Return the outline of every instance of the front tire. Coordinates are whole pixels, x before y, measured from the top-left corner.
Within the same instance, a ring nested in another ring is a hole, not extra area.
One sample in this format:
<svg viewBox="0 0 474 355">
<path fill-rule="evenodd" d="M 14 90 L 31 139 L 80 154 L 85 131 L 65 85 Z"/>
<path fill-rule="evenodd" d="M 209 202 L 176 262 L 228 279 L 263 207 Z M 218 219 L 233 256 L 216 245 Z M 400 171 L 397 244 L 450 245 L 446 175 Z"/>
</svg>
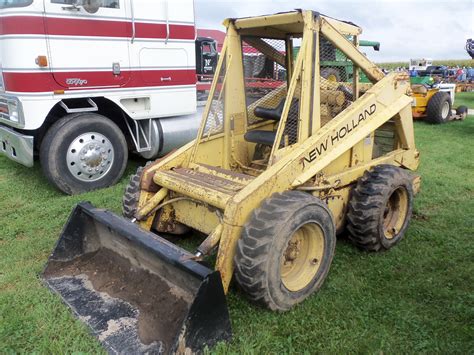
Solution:
<svg viewBox="0 0 474 355">
<path fill-rule="evenodd" d="M 125 137 L 117 125 L 107 118 L 97 114 L 81 113 L 66 116 L 52 125 L 46 134 L 41 144 L 40 151 L 40 159 L 43 171 L 48 180 L 62 192 L 71 195 L 77 194 L 114 185 L 123 175 L 128 159 L 128 149 Z"/>
<path fill-rule="evenodd" d="M 138 167 L 136 173 L 130 176 L 129 182 L 125 188 L 123 197 L 122 198 L 122 212 L 124 217 L 131 220 L 135 217 L 138 209 L 138 205 L 140 196 L 140 184 L 144 169 L 144 167 Z"/>
<path fill-rule="evenodd" d="M 277 193 L 265 200 L 259 208 L 253 211 L 249 220 L 244 227 L 238 245 L 234 260 L 236 280 L 251 300 L 259 302 L 273 310 L 286 311 L 296 304 L 301 302 L 319 289 L 327 276 L 334 254 L 336 240 L 335 227 L 332 215 L 327 206 L 322 201 L 307 193 L 295 191 L 289 191 L 282 193 Z"/>
<path fill-rule="evenodd" d="M 366 172 L 359 180 L 352 194 L 347 215 L 349 238 L 351 242 L 361 249 L 368 251 L 381 251 L 390 249 L 404 237 L 411 218 L 413 202 L 413 191 L 411 178 L 403 169 L 389 165 L 378 165 L 371 171 Z"/>
</svg>

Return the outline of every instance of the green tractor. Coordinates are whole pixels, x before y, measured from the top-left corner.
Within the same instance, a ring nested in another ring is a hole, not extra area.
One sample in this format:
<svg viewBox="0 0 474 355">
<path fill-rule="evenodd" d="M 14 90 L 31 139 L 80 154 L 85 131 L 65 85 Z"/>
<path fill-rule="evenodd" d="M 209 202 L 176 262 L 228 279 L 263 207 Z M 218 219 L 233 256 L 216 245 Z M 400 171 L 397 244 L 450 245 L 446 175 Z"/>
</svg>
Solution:
<svg viewBox="0 0 474 355">
<path fill-rule="evenodd" d="M 348 82 L 352 81 L 354 73 L 353 70 L 353 63 L 338 49 L 328 43 L 321 41 L 321 76 L 333 82 Z M 380 51 L 380 42 L 364 40 L 359 40 L 359 47 L 371 47 L 376 51 Z M 370 82 L 363 72 L 359 72 L 360 78 L 360 82 L 365 83 L 370 83 Z"/>
<path fill-rule="evenodd" d="M 326 79 L 332 82 L 349 82 L 353 80 L 353 63 L 345 56 L 343 52 L 333 46 L 328 42 L 321 38 L 320 46 L 321 46 L 320 54 L 321 66 L 321 76 Z M 365 40 L 359 40 L 359 47 L 371 47 L 376 51 L 380 51 L 380 42 Z M 359 71 L 360 81 L 362 83 L 371 83 L 362 71 Z M 294 47 L 294 57 L 296 58 L 300 48 L 298 47 Z"/>
</svg>

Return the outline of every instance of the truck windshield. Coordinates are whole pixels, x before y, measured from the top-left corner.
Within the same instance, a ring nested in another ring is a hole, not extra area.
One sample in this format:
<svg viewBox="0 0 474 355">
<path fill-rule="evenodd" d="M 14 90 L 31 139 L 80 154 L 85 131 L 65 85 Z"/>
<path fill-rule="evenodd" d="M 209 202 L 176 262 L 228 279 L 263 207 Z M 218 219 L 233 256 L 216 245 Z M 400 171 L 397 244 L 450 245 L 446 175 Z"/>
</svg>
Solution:
<svg viewBox="0 0 474 355">
<path fill-rule="evenodd" d="M 29 5 L 34 1 L 32 0 L 0 0 L 0 9 L 4 8 L 19 7 L 24 7 Z"/>
</svg>

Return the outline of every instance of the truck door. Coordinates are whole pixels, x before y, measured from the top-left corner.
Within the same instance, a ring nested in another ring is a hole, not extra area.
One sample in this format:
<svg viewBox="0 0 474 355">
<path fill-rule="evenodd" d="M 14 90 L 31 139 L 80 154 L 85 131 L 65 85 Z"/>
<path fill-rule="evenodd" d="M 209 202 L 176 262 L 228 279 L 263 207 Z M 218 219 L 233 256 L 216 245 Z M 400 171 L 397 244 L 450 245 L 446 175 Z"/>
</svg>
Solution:
<svg viewBox="0 0 474 355">
<path fill-rule="evenodd" d="M 127 21 L 126 10 L 127 2 L 123 0 L 100 0 L 88 1 L 66 0 L 44 0 L 46 32 L 49 46 L 49 64 L 56 82 L 61 86 L 70 90 L 84 88 L 93 89 L 116 88 L 125 86 L 129 81 L 131 76 L 129 54 L 129 44 L 131 37 L 131 24 Z M 79 3 L 87 4 L 89 5 L 74 5 Z"/>
</svg>

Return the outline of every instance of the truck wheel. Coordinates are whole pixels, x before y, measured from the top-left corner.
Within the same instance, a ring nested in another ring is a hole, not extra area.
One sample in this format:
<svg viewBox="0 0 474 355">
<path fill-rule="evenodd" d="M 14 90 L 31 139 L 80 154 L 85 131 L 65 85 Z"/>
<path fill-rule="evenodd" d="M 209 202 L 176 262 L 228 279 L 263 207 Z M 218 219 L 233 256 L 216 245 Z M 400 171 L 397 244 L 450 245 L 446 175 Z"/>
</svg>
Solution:
<svg viewBox="0 0 474 355">
<path fill-rule="evenodd" d="M 371 251 L 377 251 L 388 250 L 402 239 L 408 227 L 411 218 L 413 201 L 413 191 L 411 178 L 403 169 L 389 165 L 378 165 L 371 171 L 364 174 L 353 191 L 349 206 L 347 215 L 349 238 L 355 245 L 364 250 Z"/>
<path fill-rule="evenodd" d="M 337 83 L 335 82 L 341 82 L 341 79 L 339 70 L 332 68 L 324 68 L 322 69 L 321 70 L 321 76 L 331 82 Z"/>
<path fill-rule="evenodd" d="M 249 220 L 244 227 L 238 245 L 234 260 L 236 280 L 252 300 L 259 302 L 273 310 L 285 311 L 305 299 L 320 288 L 328 273 L 334 254 L 336 241 L 334 220 L 331 213 L 327 206 L 320 200 L 307 193 L 295 191 L 288 191 L 283 193 L 277 193 L 265 200 L 259 208 L 253 211 Z"/>
<path fill-rule="evenodd" d="M 450 96 L 448 93 L 440 91 L 434 94 L 429 101 L 427 105 L 427 115 L 426 120 L 431 123 L 436 124 L 444 123 L 448 121 L 451 115 L 451 101 Z"/>
<path fill-rule="evenodd" d="M 86 113 L 67 115 L 52 125 L 46 134 L 41 144 L 40 151 L 40 159 L 43 171 L 49 181 L 64 193 L 71 195 L 107 187 L 117 183 L 122 176 L 128 160 L 128 148 L 124 135 L 114 122 L 101 115 Z"/>
</svg>

